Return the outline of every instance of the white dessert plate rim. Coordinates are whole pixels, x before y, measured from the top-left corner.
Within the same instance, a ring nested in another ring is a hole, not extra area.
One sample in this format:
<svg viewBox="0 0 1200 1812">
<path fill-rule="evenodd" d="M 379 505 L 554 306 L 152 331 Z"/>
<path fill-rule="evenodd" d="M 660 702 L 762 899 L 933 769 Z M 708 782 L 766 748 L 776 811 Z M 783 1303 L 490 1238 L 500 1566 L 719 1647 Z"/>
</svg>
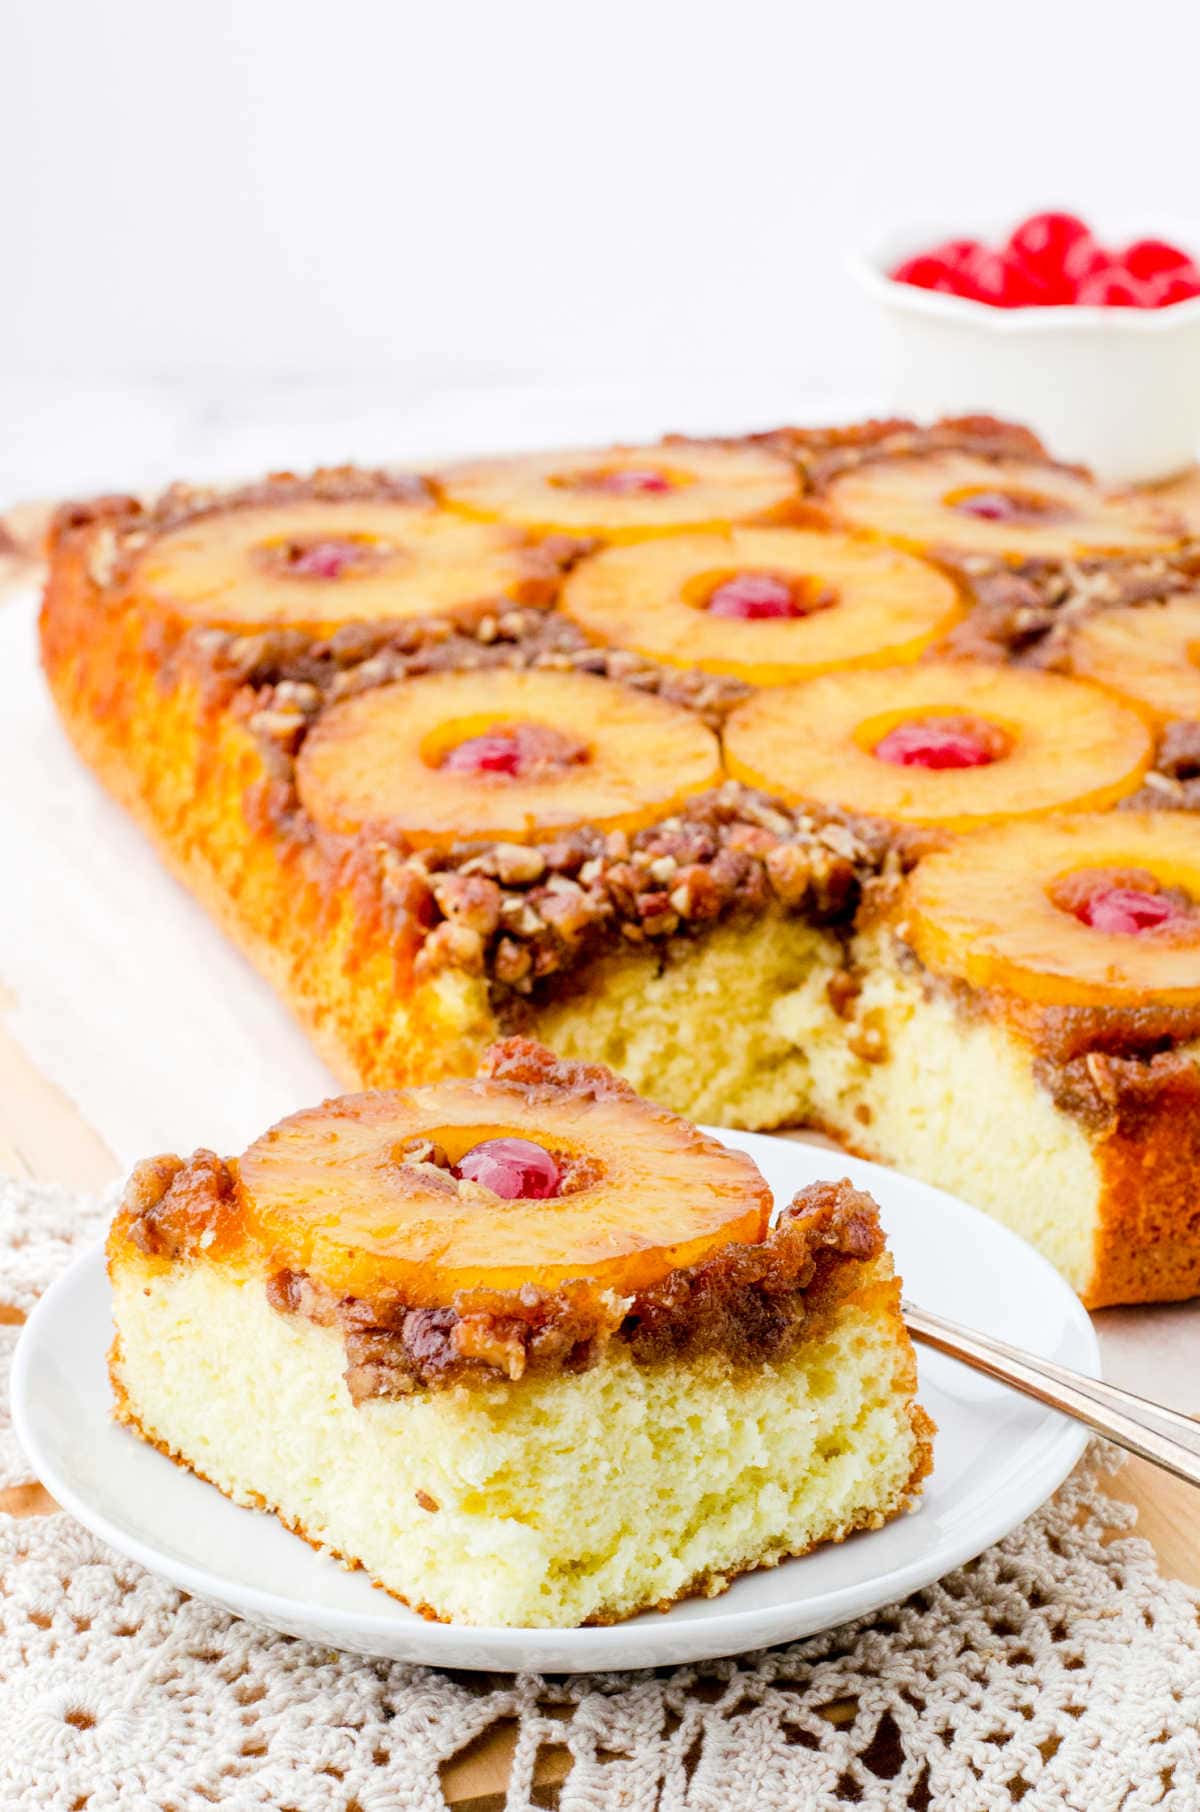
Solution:
<svg viewBox="0 0 1200 1812">
<path fill-rule="evenodd" d="M 1070 1473 L 1088 1442 L 1083 1428 L 939 1355 L 921 1351 L 921 1397 L 940 1424 L 933 1475 L 920 1510 L 885 1527 L 741 1579 L 716 1599 L 694 1599 L 617 1625 L 572 1630 L 488 1628 L 429 1623 L 289 1533 L 272 1517 L 241 1508 L 110 1421 L 103 1356 L 111 1330 L 103 1253 L 97 1246 L 81 1256 L 41 1299 L 22 1330 L 13 1363 L 11 1393 L 16 1433 L 38 1475 L 57 1502 L 111 1547 L 192 1595 L 288 1634 L 374 1656 L 457 1669 L 575 1673 L 684 1664 L 776 1645 L 881 1610 L 972 1559 L 1033 1513 Z M 754 1154 L 781 1199 L 816 1178 L 846 1175 L 876 1196 L 909 1293 L 923 1304 L 1097 1376 L 1100 1368 L 1096 1337 L 1088 1314 L 1054 1268 L 1014 1233 L 948 1194 L 885 1168 L 799 1141 L 715 1129 L 718 1136 Z M 240 1576 L 233 1556 L 254 1555 L 276 1582 L 271 1590 Z"/>
</svg>

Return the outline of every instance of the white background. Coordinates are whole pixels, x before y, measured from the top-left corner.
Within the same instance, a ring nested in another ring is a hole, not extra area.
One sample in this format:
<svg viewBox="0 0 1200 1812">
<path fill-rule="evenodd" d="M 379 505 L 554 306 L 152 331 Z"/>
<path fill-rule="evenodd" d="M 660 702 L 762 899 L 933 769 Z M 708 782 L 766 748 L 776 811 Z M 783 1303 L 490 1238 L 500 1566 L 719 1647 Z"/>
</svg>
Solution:
<svg viewBox="0 0 1200 1812">
<path fill-rule="evenodd" d="M 971 225 L 1056 201 L 1118 217 L 1199 216 L 1200 8 L 1194 1 L 1010 0 L 1002 7 L 920 0 L 888 5 L 515 0 L 452 4 L 343 0 L 4 0 L 0 100 L 0 407 L 9 425 L 0 448 L 0 498 L 67 486 L 165 478 L 175 470 L 410 448 L 415 430 L 438 434 L 441 408 L 469 430 L 480 387 L 506 400 L 479 413 L 474 441 L 516 437 L 528 385 L 611 396 L 650 427 L 709 410 L 761 420 L 819 408 L 821 396 L 874 400 L 880 379 L 873 319 L 842 273 L 843 254 L 882 227 L 933 217 Z"/>
</svg>

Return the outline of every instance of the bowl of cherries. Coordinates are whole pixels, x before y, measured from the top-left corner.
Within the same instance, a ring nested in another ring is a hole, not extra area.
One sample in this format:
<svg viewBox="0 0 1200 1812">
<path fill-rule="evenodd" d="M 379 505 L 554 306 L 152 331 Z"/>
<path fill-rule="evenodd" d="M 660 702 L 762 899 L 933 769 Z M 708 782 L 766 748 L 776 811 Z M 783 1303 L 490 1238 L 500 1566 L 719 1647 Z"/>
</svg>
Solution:
<svg viewBox="0 0 1200 1812">
<path fill-rule="evenodd" d="M 919 230 L 893 236 L 855 264 L 858 278 L 882 309 L 890 337 L 893 406 L 921 417 L 989 410 L 1032 425 L 1057 456 L 1089 465 L 1107 482 L 1141 482 L 1169 477 L 1193 462 L 1200 447 L 1200 235 L 1157 229 L 1100 234 L 1074 213 L 1051 211 L 1031 215 L 1009 230 L 982 238 Z"/>
</svg>

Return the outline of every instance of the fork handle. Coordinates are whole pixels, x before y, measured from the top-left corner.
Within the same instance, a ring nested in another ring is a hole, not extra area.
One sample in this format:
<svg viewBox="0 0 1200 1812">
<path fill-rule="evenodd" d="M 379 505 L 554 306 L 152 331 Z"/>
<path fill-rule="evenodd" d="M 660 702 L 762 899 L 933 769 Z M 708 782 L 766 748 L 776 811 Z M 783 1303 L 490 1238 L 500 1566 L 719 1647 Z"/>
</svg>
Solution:
<svg viewBox="0 0 1200 1812">
<path fill-rule="evenodd" d="M 1124 1390 L 965 1327 L 904 1301 L 901 1309 L 912 1337 L 1078 1420 L 1116 1444 L 1191 1483 L 1200 1486 L 1200 1421 Z"/>
</svg>

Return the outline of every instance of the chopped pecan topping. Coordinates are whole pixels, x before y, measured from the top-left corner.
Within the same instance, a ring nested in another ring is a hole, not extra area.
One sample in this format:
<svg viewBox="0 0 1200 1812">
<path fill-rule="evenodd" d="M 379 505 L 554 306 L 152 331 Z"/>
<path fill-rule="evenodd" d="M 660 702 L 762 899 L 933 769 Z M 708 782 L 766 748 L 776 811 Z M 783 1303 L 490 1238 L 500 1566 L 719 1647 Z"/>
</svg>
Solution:
<svg viewBox="0 0 1200 1812">
<path fill-rule="evenodd" d="M 418 940 L 417 972 L 425 976 L 447 966 L 487 976 L 501 1008 L 512 998 L 541 998 L 564 977 L 619 943 L 645 945 L 693 934 L 717 920 L 741 912 L 758 914 L 773 906 L 832 926 L 850 922 L 866 881 L 903 857 L 907 844 L 882 826 L 858 822 L 836 812 L 792 811 L 734 782 L 693 800 L 669 819 L 634 834 L 573 831 L 541 846 L 475 845 L 386 855 L 387 893 L 398 923 Z"/>
<path fill-rule="evenodd" d="M 751 441 L 795 460 L 810 489 L 818 492 L 840 473 L 873 460 L 903 457 L 949 449 L 981 457 L 1037 459 L 1050 463 L 1043 445 L 1029 430 L 987 415 L 948 418 L 925 427 L 904 418 L 883 419 L 844 427 L 820 429 L 784 428 L 749 437 Z"/>
<path fill-rule="evenodd" d="M 1163 1110 L 1164 1103 L 1173 1104 L 1181 1114 L 1193 1114 L 1200 1103 L 1200 1064 L 1191 1052 L 1170 1047 L 1152 1051 L 1122 1054 L 1096 1049 L 1058 1061 L 1044 1055 L 1035 1062 L 1035 1075 L 1059 1108 L 1075 1117 L 1096 1134 L 1108 1135 L 1121 1130 L 1135 1137 L 1142 1122 Z"/>
<path fill-rule="evenodd" d="M 347 1385 L 354 1402 L 408 1395 L 417 1390 L 498 1378 L 513 1383 L 530 1374 L 584 1370 L 598 1362 L 612 1340 L 624 1342 L 639 1366 L 715 1352 L 736 1364 L 759 1364 L 781 1356 L 813 1327 L 843 1289 L 853 1288 L 857 1268 L 878 1258 L 885 1248 L 874 1201 L 844 1182 L 813 1185 L 801 1192 L 761 1244 L 731 1244 L 697 1266 L 673 1272 L 659 1284 L 625 1298 L 581 1280 L 548 1292 L 529 1286 L 516 1291 L 463 1291 L 445 1308 L 412 1308 L 386 1297 L 375 1303 L 335 1298 L 320 1286 L 286 1272 L 268 1282 L 268 1299 L 276 1310 L 339 1326 L 345 1339 Z M 511 1040 L 498 1049 L 493 1073 L 506 1080 L 609 1094 L 629 1087 L 602 1067 L 565 1062 L 529 1041 Z"/>
<path fill-rule="evenodd" d="M 129 1239 L 148 1255 L 173 1259 L 192 1256 L 209 1249 L 236 1218 L 235 1181 L 226 1163 L 209 1150 L 199 1149 L 188 1162 L 167 1155 L 138 1163 L 126 1188 L 120 1212 Z"/>
<path fill-rule="evenodd" d="M 1069 672 L 1071 638 L 1082 620 L 1104 609 L 1149 604 L 1195 589 L 1200 575 L 1200 547 L 1190 542 L 1169 555 L 1055 562 L 1040 560 L 1013 566 L 980 556 L 946 562 L 956 567 L 975 604 L 966 617 L 939 646 L 936 655 L 998 661 Z"/>
<path fill-rule="evenodd" d="M 1200 811 L 1200 723 L 1190 720 L 1180 720 L 1166 725 L 1152 768 L 1144 777 L 1141 789 L 1120 802 L 1120 809 Z"/>
<path fill-rule="evenodd" d="M 842 968 L 837 970 L 830 976 L 826 986 L 826 993 L 833 1011 L 843 1020 L 852 1017 L 855 1002 L 861 992 L 861 981 L 849 970 Z"/>
</svg>

